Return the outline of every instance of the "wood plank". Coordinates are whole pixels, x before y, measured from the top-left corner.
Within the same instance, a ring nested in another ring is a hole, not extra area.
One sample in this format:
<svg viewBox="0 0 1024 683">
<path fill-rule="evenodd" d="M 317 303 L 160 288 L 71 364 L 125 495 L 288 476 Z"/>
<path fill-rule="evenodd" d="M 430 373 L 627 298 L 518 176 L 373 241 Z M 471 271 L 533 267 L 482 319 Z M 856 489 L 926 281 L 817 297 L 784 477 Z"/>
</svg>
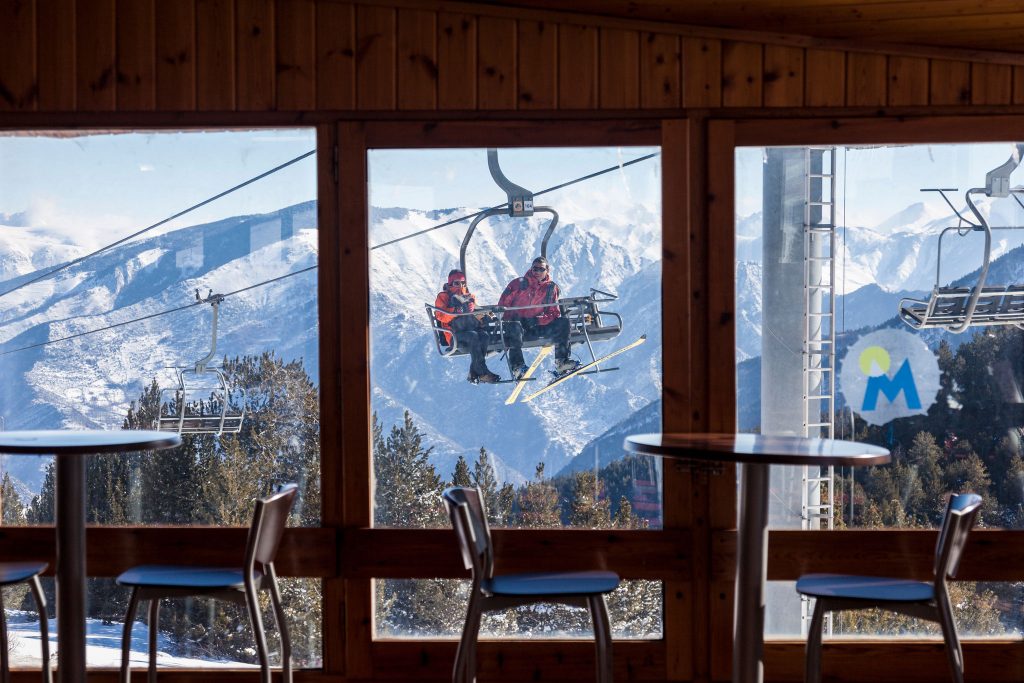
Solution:
<svg viewBox="0 0 1024 683">
<path fill-rule="evenodd" d="M 199 111 L 230 111 L 235 109 L 236 76 L 235 37 L 235 12 L 233 0 L 196 0 L 196 103 Z"/>
<path fill-rule="evenodd" d="M 972 64 L 971 71 L 971 105 L 997 105 L 1010 104 L 1013 99 L 1013 78 L 1012 67 L 1008 65 L 978 64 Z"/>
<path fill-rule="evenodd" d="M 394 8 L 359 5 L 356 9 L 356 66 L 357 108 L 363 110 L 393 110 L 396 106 L 396 67 L 395 60 L 396 14 Z"/>
<path fill-rule="evenodd" d="M 678 36 L 668 34 L 648 32 L 641 35 L 640 54 L 641 71 L 640 86 L 641 108 L 677 108 L 681 106 L 681 44 Z"/>
<path fill-rule="evenodd" d="M 1024 104 L 1024 66 L 1013 66 L 1013 104 Z"/>
<path fill-rule="evenodd" d="M 971 100 L 971 64 L 967 62 L 944 60 L 930 60 L 930 105 L 956 105 L 969 104 Z"/>
<path fill-rule="evenodd" d="M 772 45 L 764 45 L 764 73 L 763 77 L 764 105 L 768 107 L 787 106 L 803 106 L 804 92 L 805 52 L 800 48 Z"/>
<path fill-rule="evenodd" d="M 75 0 L 36 0 L 36 26 L 37 46 L 36 53 L 37 71 L 38 109 L 45 111 L 65 111 L 74 110 L 76 105 L 77 75 L 79 68 L 76 61 Z"/>
<path fill-rule="evenodd" d="M 805 105 L 811 107 L 842 107 L 846 102 L 846 53 L 838 50 L 808 49 L 806 53 L 805 66 Z"/>
<path fill-rule="evenodd" d="M 405 110 L 432 110 L 437 108 L 437 96 L 438 76 L 436 11 L 406 9 L 398 9 L 397 23 L 398 81 L 402 86 L 398 89 L 398 108 Z"/>
<path fill-rule="evenodd" d="M 579 146 L 657 145 L 661 138 L 661 120 L 649 119 L 623 122 L 614 120 L 564 120 L 545 119 L 543 125 L 532 119 L 509 119 L 497 121 L 448 120 L 409 123 L 400 121 L 375 121 L 366 123 L 365 138 L 368 147 L 415 148 L 510 146 L 541 147 L 563 147 L 570 143 Z"/>
<path fill-rule="evenodd" d="M 640 34 L 636 31 L 600 28 L 599 64 L 599 107 L 605 109 L 635 109 L 640 107 Z"/>
<path fill-rule="evenodd" d="M 116 109 L 115 47 L 116 43 L 115 20 L 115 0 L 95 0 L 78 3 L 75 18 L 77 79 L 76 88 L 76 102 L 78 111 L 112 111 Z"/>
<path fill-rule="evenodd" d="M 763 91 L 763 46 L 759 43 L 723 41 L 722 48 L 722 105 L 728 107 L 758 107 L 762 105 Z"/>
<path fill-rule="evenodd" d="M 316 88 L 317 108 L 323 110 L 345 110 L 354 109 L 356 105 L 356 76 L 355 57 L 356 53 L 355 8 L 351 3 L 331 0 L 319 0 L 316 7 Z"/>
<path fill-rule="evenodd" d="M 117 0 L 116 30 L 117 88 L 117 108 L 122 111 L 151 110 L 156 107 L 156 58 L 155 13 L 153 0 Z"/>
<path fill-rule="evenodd" d="M 316 61 L 317 11 L 315 0 L 277 0 L 275 24 L 276 42 L 276 107 L 280 110 L 311 110 L 316 108 Z"/>
<path fill-rule="evenodd" d="M 3 27 L 4 35 L 0 43 L 0 110 L 21 109 L 34 109 L 37 101 L 36 75 L 36 27 L 35 4 L 32 0 L 7 0 L 0 4 L 0 27 Z"/>
<path fill-rule="evenodd" d="M 183 111 L 194 110 L 196 106 L 196 55 L 195 42 L 196 28 L 195 7 L 193 2 L 158 2 L 156 10 L 156 24 L 159 28 L 156 33 L 157 68 L 156 72 L 157 90 L 156 97 L 158 109 Z"/>
<path fill-rule="evenodd" d="M 345 581 L 345 645 L 346 681 L 356 678 L 379 680 L 374 670 L 373 645 L 373 629 L 375 604 L 372 598 L 372 581 L 368 579 Z"/>
<path fill-rule="evenodd" d="M 905 114 L 895 117 L 848 115 L 840 117 L 758 119 L 736 120 L 736 144 L 757 146 L 827 144 L 885 144 L 942 143 L 963 141 L 965 126 L 969 127 L 971 140 L 976 142 L 993 141 L 1000 142 L 1016 139 L 1020 132 L 1020 121 L 1017 116 L 988 114 L 984 116 L 937 116 L 925 108 L 922 113 L 911 115 Z"/>
<path fill-rule="evenodd" d="M 847 106 L 877 106 L 884 105 L 887 100 L 887 59 L 880 55 L 854 53 L 847 54 Z"/>
<path fill-rule="evenodd" d="M 481 16 L 479 20 L 478 59 L 478 107 L 483 110 L 514 110 L 516 106 L 516 96 L 518 88 L 516 81 L 516 57 L 517 53 L 516 22 L 511 19 L 504 19 Z"/>
<path fill-rule="evenodd" d="M 563 109 L 595 109 L 598 105 L 598 30 L 593 27 L 570 24 L 560 24 L 558 28 L 558 108 Z"/>
<path fill-rule="evenodd" d="M 921 58 L 893 56 L 888 59 L 888 102 L 889 106 L 926 105 L 929 101 L 929 65 L 928 60 Z"/>
<path fill-rule="evenodd" d="M 274 0 L 236 0 L 236 105 L 239 110 L 273 110 L 275 105 L 274 36 Z"/>
<path fill-rule="evenodd" d="M 711 39 L 683 38 L 683 106 L 687 108 L 720 107 L 722 103 L 722 50 L 721 41 Z"/>
<path fill-rule="evenodd" d="M 557 55 L 558 25 L 549 22 L 519 20 L 517 24 L 517 105 L 518 109 L 555 109 L 557 105 Z"/>
<path fill-rule="evenodd" d="M 439 29 L 438 34 L 438 105 L 441 110 L 471 110 L 476 108 L 477 92 L 477 19 L 473 14 L 461 13 L 441 12 L 438 16 Z"/>
</svg>

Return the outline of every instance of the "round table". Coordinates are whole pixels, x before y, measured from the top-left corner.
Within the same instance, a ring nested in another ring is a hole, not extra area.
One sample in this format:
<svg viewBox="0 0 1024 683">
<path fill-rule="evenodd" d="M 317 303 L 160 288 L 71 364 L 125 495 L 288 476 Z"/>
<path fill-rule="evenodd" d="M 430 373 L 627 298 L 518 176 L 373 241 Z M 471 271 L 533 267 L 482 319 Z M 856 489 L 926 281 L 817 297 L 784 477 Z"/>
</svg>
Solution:
<svg viewBox="0 0 1024 683">
<path fill-rule="evenodd" d="M 85 455 L 164 449 L 180 445 L 181 441 L 177 434 L 157 431 L 57 430 L 0 432 L 0 453 L 47 455 L 56 455 L 56 576 L 58 628 L 58 678 L 65 683 L 79 683 L 86 680 L 85 627 L 86 550 L 85 541 Z"/>
<path fill-rule="evenodd" d="M 740 491 L 740 510 L 738 524 L 736 596 L 733 659 L 733 682 L 738 683 L 761 683 L 763 676 L 763 636 L 769 489 L 769 465 L 852 466 L 885 464 L 890 461 L 889 450 L 871 445 L 838 440 L 744 434 L 640 434 L 627 437 L 623 446 L 629 452 L 684 460 L 696 463 L 743 463 Z"/>
</svg>

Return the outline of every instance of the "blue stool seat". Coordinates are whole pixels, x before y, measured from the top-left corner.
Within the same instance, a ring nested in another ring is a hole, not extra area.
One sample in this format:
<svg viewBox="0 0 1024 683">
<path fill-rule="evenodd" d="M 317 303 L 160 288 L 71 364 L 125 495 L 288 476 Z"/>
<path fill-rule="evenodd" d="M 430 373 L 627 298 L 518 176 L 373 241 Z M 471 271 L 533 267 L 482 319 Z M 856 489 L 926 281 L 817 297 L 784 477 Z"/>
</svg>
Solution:
<svg viewBox="0 0 1024 683">
<path fill-rule="evenodd" d="M 619 576 L 611 571 L 589 571 L 540 573 L 529 573 L 502 575 L 482 580 L 480 586 L 485 593 L 496 596 L 581 596 L 610 593 L 619 586 Z"/>
<path fill-rule="evenodd" d="M 154 565 L 135 566 L 117 576 L 117 583 L 124 586 L 207 589 L 229 589 L 244 590 L 244 574 L 242 569 L 194 566 Z"/>
<path fill-rule="evenodd" d="M 23 582 L 42 573 L 49 565 L 45 562 L 5 562 L 0 565 L 0 585 L 8 585 Z"/>
<path fill-rule="evenodd" d="M 934 584 L 897 578 L 825 574 L 809 574 L 800 577 L 795 588 L 798 592 L 808 596 L 824 598 L 838 598 L 879 602 L 927 602 L 933 600 L 935 596 Z"/>
</svg>

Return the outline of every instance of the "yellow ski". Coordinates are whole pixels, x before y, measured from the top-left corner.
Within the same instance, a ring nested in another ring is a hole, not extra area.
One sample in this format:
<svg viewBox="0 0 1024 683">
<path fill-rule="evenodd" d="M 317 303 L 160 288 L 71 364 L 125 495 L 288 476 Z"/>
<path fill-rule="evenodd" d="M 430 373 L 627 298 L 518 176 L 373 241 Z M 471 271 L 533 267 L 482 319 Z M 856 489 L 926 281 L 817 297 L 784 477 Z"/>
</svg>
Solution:
<svg viewBox="0 0 1024 683">
<path fill-rule="evenodd" d="M 619 349 L 588 363 L 582 365 L 575 370 L 559 376 L 553 380 L 544 387 L 525 397 L 523 401 L 528 402 L 552 388 L 576 375 L 586 372 L 601 363 L 613 357 L 638 346 L 646 341 L 646 333 L 633 342 Z"/>
<path fill-rule="evenodd" d="M 553 345 L 544 345 L 540 350 L 530 366 L 519 380 L 510 396 L 506 399 L 505 404 L 510 405 L 516 401 L 526 384 L 540 365 L 543 360 L 553 349 Z"/>
</svg>

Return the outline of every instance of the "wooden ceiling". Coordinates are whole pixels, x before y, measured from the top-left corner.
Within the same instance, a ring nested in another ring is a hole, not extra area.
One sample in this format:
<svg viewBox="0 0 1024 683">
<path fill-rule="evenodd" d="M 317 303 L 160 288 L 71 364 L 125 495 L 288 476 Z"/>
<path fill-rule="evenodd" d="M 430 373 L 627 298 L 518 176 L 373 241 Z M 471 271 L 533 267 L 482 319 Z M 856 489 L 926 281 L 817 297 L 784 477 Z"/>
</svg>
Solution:
<svg viewBox="0 0 1024 683">
<path fill-rule="evenodd" d="M 854 41 L 880 45 L 891 44 L 1019 53 L 1024 54 L 1024 0 L 562 0 L 491 0 L 491 4 L 663 22 Z"/>
</svg>

